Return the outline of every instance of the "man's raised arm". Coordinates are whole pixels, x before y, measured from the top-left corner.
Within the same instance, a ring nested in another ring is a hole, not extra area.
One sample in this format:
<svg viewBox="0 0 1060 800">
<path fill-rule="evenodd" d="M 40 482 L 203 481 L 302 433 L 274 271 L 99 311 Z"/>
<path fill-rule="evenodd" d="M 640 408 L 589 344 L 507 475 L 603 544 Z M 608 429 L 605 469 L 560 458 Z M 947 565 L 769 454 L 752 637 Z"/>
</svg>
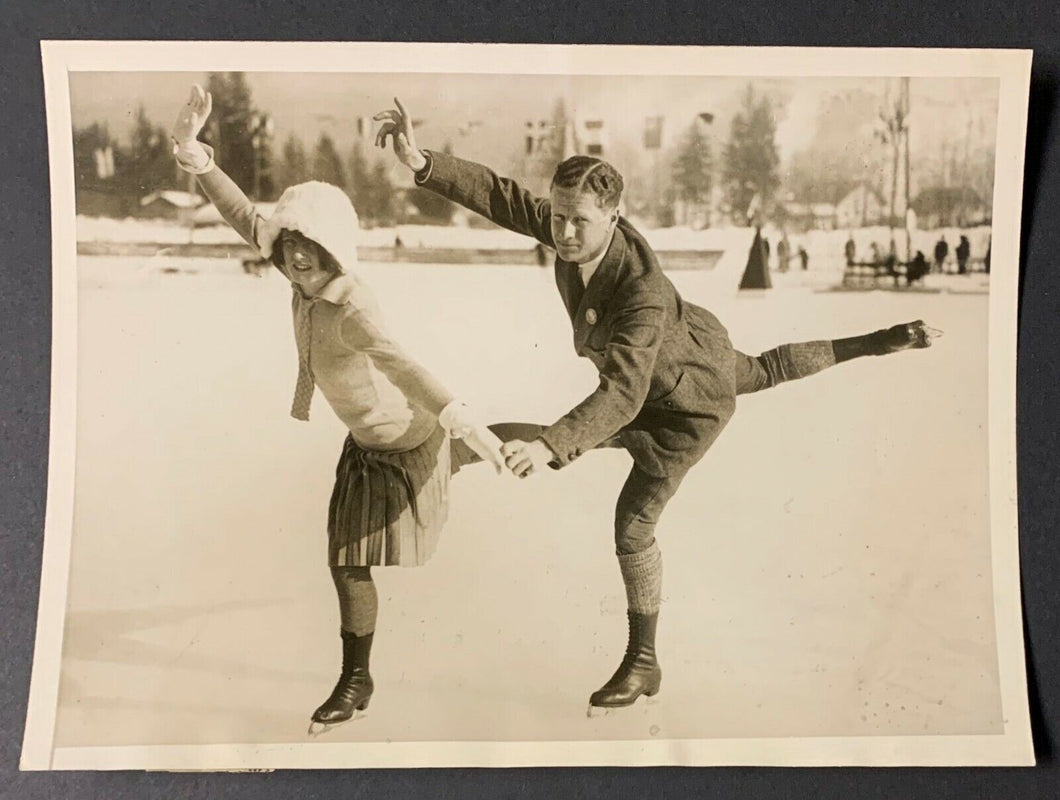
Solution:
<svg viewBox="0 0 1060 800">
<path fill-rule="evenodd" d="M 376 137 L 376 145 L 384 149 L 390 136 L 397 159 L 415 173 L 416 183 L 453 201 L 512 231 L 532 237 L 550 247 L 555 247 L 551 231 L 551 206 L 548 200 L 531 194 L 513 181 L 499 176 L 485 166 L 446 154 L 420 150 L 416 144 L 411 117 L 399 100 L 395 99 L 396 108 L 378 113 L 373 119 L 384 122 Z"/>
</svg>

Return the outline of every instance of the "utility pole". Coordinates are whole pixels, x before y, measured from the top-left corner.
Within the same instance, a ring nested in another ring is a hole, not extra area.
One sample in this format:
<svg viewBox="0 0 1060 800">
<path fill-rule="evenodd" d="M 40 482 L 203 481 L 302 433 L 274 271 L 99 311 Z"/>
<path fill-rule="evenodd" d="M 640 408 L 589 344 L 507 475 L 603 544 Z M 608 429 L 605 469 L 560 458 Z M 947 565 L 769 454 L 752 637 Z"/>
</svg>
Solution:
<svg viewBox="0 0 1060 800">
<path fill-rule="evenodd" d="M 653 171 L 652 182 L 652 210 L 658 224 L 662 206 L 660 180 L 660 155 L 662 143 L 664 119 L 661 115 L 645 118 L 645 125 L 643 143 L 644 149 L 652 152 Z"/>
<path fill-rule="evenodd" d="M 966 220 L 967 209 L 966 209 L 967 197 L 970 179 L 970 145 L 972 125 L 972 111 L 970 106 L 966 106 L 967 117 L 965 137 L 964 160 L 962 171 L 962 175 L 960 199 L 960 208 L 958 221 L 959 227 L 964 227 Z"/>
<path fill-rule="evenodd" d="M 909 127 L 910 105 L 910 77 L 902 77 L 902 102 L 904 111 L 905 125 L 904 130 L 905 192 L 904 217 L 906 237 L 906 262 L 910 263 L 912 259 L 911 250 L 911 232 L 909 228 L 910 200 L 910 176 L 911 172 L 910 163 L 910 132 Z"/>
<path fill-rule="evenodd" d="M 898 97 L 892 103 L 889 86 L 885 95 L 884 108 L 880 113 L 882 128 L 878 134 L 882 141 L 890 146 L 892 155 L 890 203 L 888 225 L 890 236 L 890 253 L 897 254 L 894 238 L 894 217 L 896 208 L 899 161 L 902 148 L 902 138 L 906 132 L 906 122 L 907 110 L 904 93 L 906 87 L 903 81 Z"/>
<path fill-rule="evenodd" d="M 255 200 L 261 201 L 261 189 L 263 165 L 262 160 L 262 154 L 274 129 L 273 121 L 271 115 L 255 113 L 251 119 L 252 147 L 254 155 L 253 162 L 253 192 Z"/>
</svg>

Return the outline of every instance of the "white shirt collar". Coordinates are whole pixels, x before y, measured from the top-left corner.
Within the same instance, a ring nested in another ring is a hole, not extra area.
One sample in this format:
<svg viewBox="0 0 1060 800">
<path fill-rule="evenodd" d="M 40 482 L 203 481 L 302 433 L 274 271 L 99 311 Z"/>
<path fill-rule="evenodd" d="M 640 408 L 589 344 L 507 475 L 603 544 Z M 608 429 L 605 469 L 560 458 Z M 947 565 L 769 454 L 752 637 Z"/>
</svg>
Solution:
<svg viewBox="0 0 1060 800">
<path fill-rule="evenodd" d="M 613 241 L 614 235 L 614 229 L 607 245 L 601 251 L 599 255 L 590 261 L 579 265 L 578 266 L 583 285 L 587 286 L 591 278 L 599 266 L 609 249 Z"/>
</svg>

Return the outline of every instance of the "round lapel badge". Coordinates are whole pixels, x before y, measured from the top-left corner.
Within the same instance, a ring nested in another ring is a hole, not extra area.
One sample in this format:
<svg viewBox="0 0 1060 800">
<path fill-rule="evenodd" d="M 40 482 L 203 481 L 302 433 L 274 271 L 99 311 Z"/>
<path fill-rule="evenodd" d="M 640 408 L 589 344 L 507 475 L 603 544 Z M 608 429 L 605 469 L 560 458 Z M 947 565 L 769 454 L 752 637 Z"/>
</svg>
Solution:
<svg viewBox="0 0 1060 800">
<path fill-rule="evenodd" d="M 595 310 L 591 308 L 586 310 L 585 317 L 586 320 L 589 325 L 594 325 L 597 321 L 597 314 Z"/>
</svg>

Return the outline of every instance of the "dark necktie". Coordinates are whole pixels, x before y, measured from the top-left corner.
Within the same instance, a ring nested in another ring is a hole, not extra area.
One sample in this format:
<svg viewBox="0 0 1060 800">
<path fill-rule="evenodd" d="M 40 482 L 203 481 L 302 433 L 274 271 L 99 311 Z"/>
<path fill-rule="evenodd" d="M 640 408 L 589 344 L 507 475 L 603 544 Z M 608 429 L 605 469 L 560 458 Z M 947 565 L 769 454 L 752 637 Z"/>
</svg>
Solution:
<svg viewBox="0 0 1060 800">
<path fill-rule="evenodd" d="M 583 283 L 578 265 L 572 264 L 569 265 L 568 282 L 568 288 L 571 304 L 571 309 L 572 313 L 578 310 L 584 295 L 585 287 Z"/>
<path fill-rule="evenodd" d="M 298 375 L 291 412 L 292 417 L 308 422 L 310 407 L 314 389 L 314 380 L 310 364 L 310 351 L 312 335 L 312 326 L 311 317 L 312 305 L 310 301 L 302 300 L 296 317 L 295 334 L 299 363 Z"/>
</svg>

